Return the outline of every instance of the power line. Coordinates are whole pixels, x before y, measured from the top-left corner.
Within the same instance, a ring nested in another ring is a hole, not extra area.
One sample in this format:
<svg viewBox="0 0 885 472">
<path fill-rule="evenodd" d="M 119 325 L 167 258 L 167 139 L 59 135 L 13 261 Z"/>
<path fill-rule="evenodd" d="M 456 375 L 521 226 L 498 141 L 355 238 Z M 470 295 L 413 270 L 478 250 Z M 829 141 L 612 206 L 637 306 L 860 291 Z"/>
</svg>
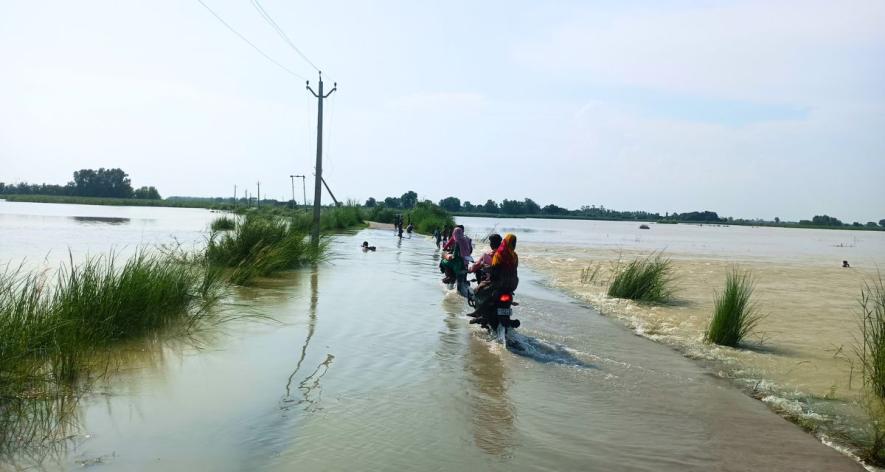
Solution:
<svg viewBox="0 0 885 472">
<path fill-rule="evenodd" d="M 223 19 L 205 3 L 201 0 L 197 0 L 200 4 L 210 12 L 214 17 L 242 40 L 249 45 L 265 58 L 286 72 L 293 76 L 302 80 L 308 80 L 307 78 L 291 70 L 272 58 L 229 24 Z"/>
<path fill-rule="evenodd" d="M 252 5 L 259 13 L 262 17 L 277 33 L 292 49 L 312 67 L 317 71 L 321 70 L 291 41 L 291 40 L 273 19 L 270 15 L 257 0 L 251 0 Z"/>
</svg>

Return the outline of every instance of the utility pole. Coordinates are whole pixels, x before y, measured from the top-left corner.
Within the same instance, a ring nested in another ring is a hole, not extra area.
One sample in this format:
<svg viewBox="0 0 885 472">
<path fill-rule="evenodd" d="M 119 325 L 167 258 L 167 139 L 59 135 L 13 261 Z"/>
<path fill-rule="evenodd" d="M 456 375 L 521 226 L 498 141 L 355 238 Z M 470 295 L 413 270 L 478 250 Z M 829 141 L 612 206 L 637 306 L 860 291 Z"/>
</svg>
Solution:
<svg viewBox="0 0 885 472">
<path fill-rule="evenodd" d="M 257 195 L 256 197 L 257 207 L 260 207 L 260 182 L 261 181 L 257 182 Z"/>
<path fill-rule="evenodd" d="M 290 175 L 291 184 L 292 196 L 292 203 L 293 213 L 295 210 L 295 206 L 296 204 L 295 199 L 294 178 L 297 176 L 293 175 Z"/>
<path fill-rule="evenodd" d="M 237 203 L 237 185 L 234 185 L 234 193 L 233 204 L 236 209 Z"/>
<path fill-rule="evenodd" d="M 304 175 L 295 175 L 294 177 L 303 179 L 302 180 L 303 194 L 303 205 L 307 207 L 306 192 L 306 186 L 305 182 L 306 180 L 306 176 Z"/>
<path fill-rule="evenodd" d="M 337 82 L 333 84 L 333 89 L 329 93 L 324 95 L 322 75 L 320 71 L 319 78 L 318 93 L 312 89 L 307 81 L 306 88 L 317 98 L 318 102 L 317 135 L 317 144 L 315 174 L 315 187 L 313 225 L 311 239 L 312 245 L 317 245 L 319 241 L 320 220 L 321 206 L 322 172 L 322 141 L 323 111 L 323 100 L 327 98 L 337 90 Z"/>
</svg>

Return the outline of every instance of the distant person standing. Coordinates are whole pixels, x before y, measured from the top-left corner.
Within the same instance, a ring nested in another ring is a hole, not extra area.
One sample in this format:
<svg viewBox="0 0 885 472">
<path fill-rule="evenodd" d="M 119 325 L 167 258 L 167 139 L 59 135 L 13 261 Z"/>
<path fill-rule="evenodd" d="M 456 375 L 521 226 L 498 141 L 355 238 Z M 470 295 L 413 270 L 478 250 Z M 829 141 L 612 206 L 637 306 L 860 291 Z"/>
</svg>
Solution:
<svg viewBox="0 0 885 472">
<path fill-rule="evenodd" d="M 434 236 L 436 242 L 436 246 L 439 250 L 439 248 L 441 244 L 442 237 L 442 233 L 439 227 L 436 227 L 433 233 L 433 238 Z"/>
</svg>

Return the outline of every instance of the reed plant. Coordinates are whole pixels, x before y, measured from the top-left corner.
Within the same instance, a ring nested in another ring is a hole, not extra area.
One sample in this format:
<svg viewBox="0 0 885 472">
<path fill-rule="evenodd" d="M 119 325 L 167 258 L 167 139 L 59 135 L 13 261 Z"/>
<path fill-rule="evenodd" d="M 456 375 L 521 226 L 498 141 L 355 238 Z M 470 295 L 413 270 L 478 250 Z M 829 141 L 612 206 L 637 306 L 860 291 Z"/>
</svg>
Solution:
<svg viewBox="0 0 885 472">
<path fill-rule="evenodd" d="M 212 221 L 210 225 L 211 232 L 225 231 L 234 229 L 236 225 L 236 220 L 228 216 L 224 215 L 217 218 Z"/>
<path fill-rule="evenodd" d="M 750 272 L 743 272 L 734 266 L 726 275 L 725 289 L 716 296 L 713 315 L 705 334 L 705 342 L 721 345 L 735 347 L 754 330 L 763 317 L 756 305 L 751 299 L 755 288 L 755 282 Z"/>
<path fill-rule="evenodd" d="M 0 455 L 36 438 L 50 439 L 51 433 L 63 433 L 66 419 L 79 392 L 86 384 L 83 373 L 97 374 L 102 364 L 96 354 L 119 342 L 159 332 L 175 326 L 183 333 L 191 333 L 198 324 L 219 312 L 213 309 L 223 294 L 225 283 L 218 270 L 199 263 L 183 263 L 167 255 L 138 251 L 134 256 L 118 265 L 114 255 L 90 258 L 79 264 L 72 262 L 62 266 L 53 278 L 45 272 L 26 272 L 21 267 L 0 271 Z"/>
<path fill-rule="evenodd" d="M 617 269 L 608 290 L 608 295 L 617 298 L 629 299 L 647 303 L 666 303 L 672 300 L 674 280 L 672 273 L 672 263 L 670 259 L 664 257 L 659 253 L 655 253 L 643 258 L 638 258 L 633 260 L 622 269 Z"/>
<path fill-rule="evenodd" d="M 860 345 L 857 349 L 863 372 L 864 383 L 876 397 L 885 399 L 885 284 L 880 273 L 876 278 L 865 282 L 861 292 L 859 303 L 861 310 L 861 338 Z"/>
<path fill-rule="evenodd" d="M 206 260 L 211 266 L 232 269 L 229 275 L 232 282 L 238 284 L 247 284 L 256 277 L 266 276 L 275 272 L 293 269 L 303 264 L 318 261 L 325 250 L 325 244 L 314 246 L 307 240 L 306 231 L 287 219 L 248 214 L 232 230 L 222 235 L 212 234 L 206 249 Z"/>
</svg>

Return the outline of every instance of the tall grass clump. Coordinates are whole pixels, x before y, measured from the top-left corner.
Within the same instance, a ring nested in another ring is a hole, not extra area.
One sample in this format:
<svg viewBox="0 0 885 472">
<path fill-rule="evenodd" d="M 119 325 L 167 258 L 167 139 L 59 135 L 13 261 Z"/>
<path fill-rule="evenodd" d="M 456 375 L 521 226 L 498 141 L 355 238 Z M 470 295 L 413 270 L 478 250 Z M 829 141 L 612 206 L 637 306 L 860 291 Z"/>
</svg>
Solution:
<svg viewBox="0 0 885 472">
<path fill-rule="evenodd" d="M 859 302 L 860 306 L 861 336 L 859 344 L 855 349 L 860 362 L 867 394 L 864 405 L 871 418 L 869 441 L 865 446 L 864 459 L 878 465 L 885 465 L 885 283 L 880 272 L 876 278 L 865 282 L 862 288 Z"/>
<path fill-rule="evenodd" d="M 170 258 L 139 251 L 119 267 L 113 255 L 89 259 L 78 265 L 72 264 L 60 271 L 52 299 L 52 314 L 65 327 L 64 332 L 71 334 L 77 343 L 101 344 L 123 340 L 182 321 L 190 323 L 199 318 L 217 301 L 222 281 L 217 272 L 194 264 L 182 264 Z"/>
<path fill-rule="evenodd" d="M 726 281 L 724 291 L 718 294 L 715 300 L 713 316 L 705 334 L 705 341 L 720 345 L 735 347 L 752 332 L 761 320 L 763 316 L 758 310 L 756 305 L 751 299 L 755 287 L 755 283 L 750 272 L 742 272 L 735 267 L 726 275 Z"/>
<path fill-rule="evenodd" d="M 315 247 L 308 242 L 305 231 L 286 219 L 247 214 L 232 230 L 222 235 L 213 234 L 210 238 L 206 251 L 206 259 L 211 266 L 233 269 L 229 276 L 232 282 L 238 284 L 246 284 L 255 277 L 271 275 L 271 273 L 295 268 L 305 263 L 316 262 L 325 248 L 324 243 Z"/>
<path fill-rule="evenodd" d="M 364 224 L 362 213 L 359 207 L 351 205 L 326 208 L 321 212 L 320 225 L 322 231 L 330 231 L 351 229 L 360 226 Z"/>
<path fill-rule="evenodd" d="M 632 261 L 622 270 L 617 271 L 608 289 L 608 295 L 612 297 L 628 299 L 649 303 L 667 303 L 672 299 L 673 289 L 672 263 L 670 259 L 663 257 L 659 254 L 652 254 L 645 258 L 639 258 Z"/>
<path fill-rule="evenodd" d="M 211 232 L 225 231 L 234 229 L 236 225 L 236 221 L 235 219 L 225 215 L 226 216 L 221 216 L 213 220 L 210 225 Z"/>
<path fill-rule="evenodd" d="M 0 271 L 0 454 L 9 449 L 14 450 L 34 440 L 49 440 L 55 433 L 62 434 L 78 392 L 86 383 L 84 373 L 101 375 L 102 363 L 96 356 L 114 343 L 175 326 L 186 332 L 215 312 L 212 308 L 222 295 L 225 284 L 219 273 L 203 264 L 182 263 L 172 257 L 140 251 L 122 264 L 117 264 L 114 255 L 91 258 L 77 265 L 72 261 L 60 268 L 54 277 L 44 272 L 26 272 L 21 269 Z"/>
</svg>

